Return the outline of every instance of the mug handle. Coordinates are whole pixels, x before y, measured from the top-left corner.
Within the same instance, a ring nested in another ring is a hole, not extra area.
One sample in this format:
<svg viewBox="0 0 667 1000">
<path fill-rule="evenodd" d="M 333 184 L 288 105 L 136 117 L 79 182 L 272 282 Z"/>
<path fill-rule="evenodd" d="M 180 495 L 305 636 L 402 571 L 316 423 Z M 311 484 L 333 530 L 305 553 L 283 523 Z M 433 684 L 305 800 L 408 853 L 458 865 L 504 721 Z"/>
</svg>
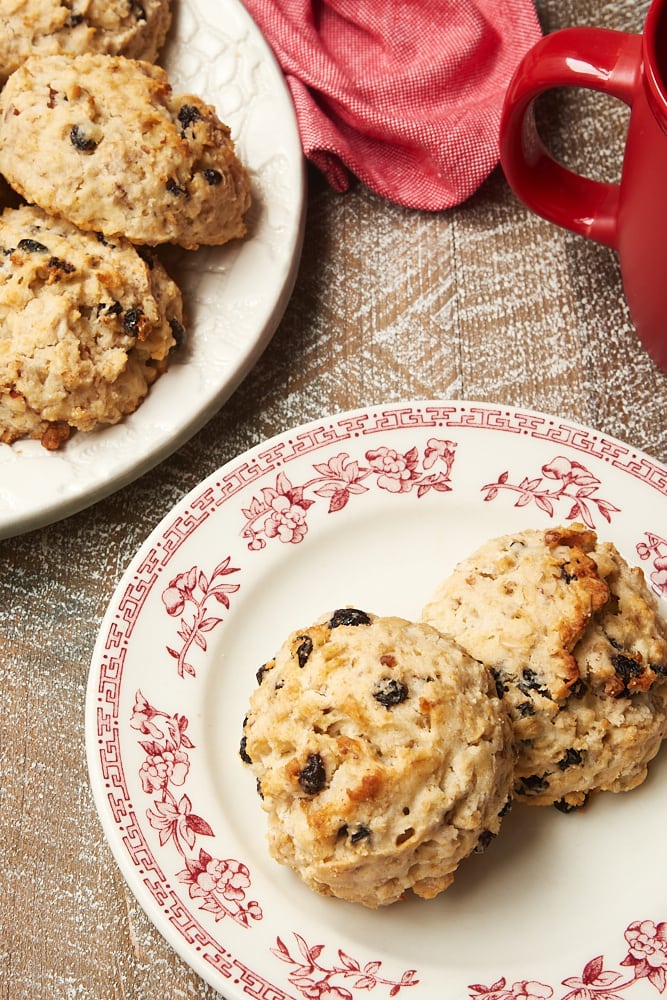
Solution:
<svg viewBox="0 0 667 1000">
<path fill-rule="evenodd" d="M 520 199 L 533 211 L 554 223 L 613 248 L 617 248 L 617 222 L 619 199 L 619 185 L 596 181 L 577 174 L 556 162 L 544 146 L 536 126 L 533 102 L 543 92 L 559 86 L 576 86 L 607 93 L 631 105 L 641 84 L 642 36 L 606 29 L 582 27 L 562 29 L 544 37 L 528 52 L 516 70 L 505 97 L 501 122 L 500 159 L 508 183 Z"/>
</svg>

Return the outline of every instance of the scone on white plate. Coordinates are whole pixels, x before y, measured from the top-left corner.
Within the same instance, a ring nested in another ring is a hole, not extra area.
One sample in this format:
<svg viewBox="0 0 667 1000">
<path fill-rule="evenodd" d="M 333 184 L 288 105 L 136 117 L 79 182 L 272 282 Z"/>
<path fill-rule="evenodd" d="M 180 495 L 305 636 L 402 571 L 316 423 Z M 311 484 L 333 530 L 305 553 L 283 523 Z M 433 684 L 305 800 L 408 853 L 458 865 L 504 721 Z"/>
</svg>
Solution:
<svg viewBox="0 0 667 1000">
<path fill-rule="evenodd" d="M 164 70 L 148 62 L 94 54 L 78 56 L 59 55 L 29 58 L 11 75 L 0 94 L 0 170 L 13 188 L 29 202 L 84 229 L 146 245 L 173 243 L 193 250 L 200 245 L 221 245 L 246 233 L 244 218 L 251 200 L 249 175 L 237 156 L 228 126 L 219 119 L 215 109 L 195 95 L 174 95 Z"/>
<path fill-rule="evenodd" d="M 483 850 L 497 833 L 511 797 L 513 752 L 511 727 L 489 671 L 430 626 L 393 617 L 378 617 L 353 608 L 342 608 L 314 625 L 291 633 L 274 658 L 261 668 L 244 725 L 240 755 L 254 773 L 268 823 L 268 844 L 272 857 L 293 869 L 314 891 L 374 908 L 396 902 L 408 891 L 430 899 L 449 886 L 461 861 L 473 852 Z"/>
<path fill-rule="evenodd" d="M 423 610 L 423 619 L 457 640 L 470 655 L 487 664 L 511 713 L 518 755 L 515 773 L 514 797 L 530 804 L 554 804 L 565 811 L 581 806 L 593 791 L 627 791 L 641 783 L 667 732 L 667 629 L 640 568 L 631 568 L 612 544 L 599 542 L 596 533 L 578 524 L 546 530 L 530 529 L 490 540 L 455 567 Z"/>
<path fill-rule="evenodd" d="M 103 53 L 154 62 L 165 41 L 172 19 L 170 0 L 69 0 L 3 0 L 0 4 L 0 85 L 31 55 Z"/>
<path fill-rule="evenodd" d="M 67 439 L 72 429 L 88 431 L 120 421 L 141 403 L 155 379 L 167 368 L 169 352 L 184 335 L 181 292 L 158 260 L 122 239 L 110 240 L 93 233 L 82 232 L 66 221 L 53 219 L 36 207 L 6 208 L 0 217 L 0 443 L 10 443 L 24 437 L 39 438 L 47 449 L 55 450 Z"/>
</svg>

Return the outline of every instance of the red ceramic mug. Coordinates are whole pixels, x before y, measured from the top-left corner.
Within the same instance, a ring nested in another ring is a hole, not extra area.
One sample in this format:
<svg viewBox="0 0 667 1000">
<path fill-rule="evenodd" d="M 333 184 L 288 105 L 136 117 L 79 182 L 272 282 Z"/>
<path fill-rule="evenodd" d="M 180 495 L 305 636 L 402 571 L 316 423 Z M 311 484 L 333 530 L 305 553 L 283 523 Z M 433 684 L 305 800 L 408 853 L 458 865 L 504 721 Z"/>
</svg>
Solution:
<svg viewBox="0 0 667 1000">
<path fill-rule="evenodd" d="M 652 0 L 642 36 L 597 28 L 566 28 L 544 37 L 529 51 L 517 69 L 506 95 L 501 124 L 501 164 L 511 188 L 529 208 L 552 222 L 618 250 L 625 294 L 636 331 L 654 360 L 667 371 L 667 0 Z M 543 91 L 562 86 L 584 87 L 609 94 L 632 106 L 619 185 L 610 184 L 583 177 L 558 164 L 549 154 L 536 131 L 533 102 Z"/>
</svg>

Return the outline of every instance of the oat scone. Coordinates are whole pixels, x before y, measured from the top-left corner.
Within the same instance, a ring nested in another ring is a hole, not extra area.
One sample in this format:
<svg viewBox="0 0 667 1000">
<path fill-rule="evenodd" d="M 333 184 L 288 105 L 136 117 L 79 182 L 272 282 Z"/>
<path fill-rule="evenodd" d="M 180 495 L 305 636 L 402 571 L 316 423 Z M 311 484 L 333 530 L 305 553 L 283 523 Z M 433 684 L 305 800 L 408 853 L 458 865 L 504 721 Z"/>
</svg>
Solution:
<svg viewBox="0 0 667 1000">
<path fill-rule="evenodd" d="M 409 891 L 430 899 L 449 886 L 461 861 L 473 852 L 483 850 L 498 832 L 504 812 L 509 808 L 513 757 L 511 727 L 489 672 L 430 626 L 344 608 L 308 628 L 294 632 L 258 674 L 259 686 L 252 694 L 241 741 L 241 756 L 253 771 L 268 820 L 268 847 L 273 858 L 292 869 L 315 891 L 375 908 L 393 903 Z"/>
<path fill-rule="evenodd" d="M 9 79 L 0 95 L 0 170 L 17 192 L 49 213 L 69 220 L 80 228 L 113 237 L 121 235 L 138 244 L 174 243 L 193 250 L 201 244 L 220 245 L 245 234 L 244 216 L 250 204 L 250 181 L 246 170 L 237 157 L 229 128 L 218 119 L 215 109 L 194 95 L 174 95 L 164 70 L 147 62 L 103 55 L 55 56 L 29 58 Z"/>
<path fill-rule="evenodd" d="M 30 55 L 50 55 L 64 53 L 73 55 L 96 52 L 154 62 L 165 41 L 171 22 L 170 0 L 71 0 L 0 0 L 0 86 Z"/>
<path fill-rule="evenodd" d="M 106 424 L 114 424 L 136 409 L 157 377 L 166 369 L 170 350 L 183 333 L 182 294 L 158 260 L 124 240 L 110 240 L 78 230 L 68 222 L 53 219 L 35 207 L 6 208 L 0 217 L 0 443 L 10 443 L 22 437 L 39 438 L 48 449 L 55 449 L 68 438 L 72 428 L 89 431 Z"/>
<path fill-rule="evenodd" d="M 667 731 L 667 631 L 639 567 L 631 569 L 612 544 L 599 542 L 595 533 L 581 525 L 545 530 L 528 530 L 489 541 L 455 568 L 423 611 L 423 619 L 456 639 L 469 653 L 489 666 L 511 713 L 518 751 L 514 793 L 517 799 L 536 805 L 553 804 L 566 811 L 582 805 L 593 791 L 626 791 L 640 784 Z"/>
</svg>

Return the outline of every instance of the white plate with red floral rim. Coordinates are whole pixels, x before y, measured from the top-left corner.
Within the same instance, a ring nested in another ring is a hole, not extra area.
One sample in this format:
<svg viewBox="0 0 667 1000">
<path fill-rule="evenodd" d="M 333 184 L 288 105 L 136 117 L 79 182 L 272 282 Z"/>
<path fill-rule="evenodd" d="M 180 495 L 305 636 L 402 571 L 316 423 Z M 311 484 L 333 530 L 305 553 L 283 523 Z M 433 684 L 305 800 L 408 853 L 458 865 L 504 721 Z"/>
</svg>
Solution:
<svg viewBox="0 0 667 1000">
<path fill-rule="evenodd" d="M 90 433 L 77 433 L 57 452 L 48 452 L 38 441 L 22 440 L 10 445 L 0 444 L 0 538 L 12 536 L 71 515 L 134 480 L 178 448 L 214 415 L 253 366 L 273 335 L 291 294 L 301 251 L 305 205 L 304 160 L 291 97 L 272 52 L 240 0 L 178 0 L 169 38 L 159 61 L 166 68 L 175 93 L 195 93 L 207 100 L 230 127 L 240 157 L 250 172 L 254 202 L 247 216 L 248 235 L 225 246 L 188 251 L 166 248 L 163 260 L 183 291 L 188 336 L 186 344 L 177 350 L 167 373 L 155 383 L 142 405 L 121 423 Z"/>
<path fill-rule="evenodd" d="M 149 917 L 186 962 L 230 1000 L 359 1000 L 369 995 L 417 1000 L 457 997 L 481 1000 L 648 1000 L 665 991 L 667 972 L 667 862 L 662 847 L 667 819 L 667 758 L 659 753 L 643 786 L 625 795 L 602 795 L 579 813 L 515 806 L 490 849 L 463 864 L 451 889 L 429 902 L 412 899 L 375 911 L 312 893 L 267 855 L 264 818 L 250 773 L 238 755 L 242 724 L 258 667 L 275 652 L 287 634 L 339 606 L 351 605 L 378 613 L 415 617 L 442 576 L 461 558 L 491 536 L 522 529 L 581 521 L 615 544 L 629 561 L 642 567 L 664 610 L 667 602 L 667 468 L 616 439 L 556 417 L 481 403 L 436 401 L 388 405 L 329 417 L 269 440 L 220 469 L 184 498 L 147 539 L 120 582 L 103 621 L 92 661 L 87 697 L 86 734 L 92 788 L 105 831 L 121 870 Z"/>
</svg>

